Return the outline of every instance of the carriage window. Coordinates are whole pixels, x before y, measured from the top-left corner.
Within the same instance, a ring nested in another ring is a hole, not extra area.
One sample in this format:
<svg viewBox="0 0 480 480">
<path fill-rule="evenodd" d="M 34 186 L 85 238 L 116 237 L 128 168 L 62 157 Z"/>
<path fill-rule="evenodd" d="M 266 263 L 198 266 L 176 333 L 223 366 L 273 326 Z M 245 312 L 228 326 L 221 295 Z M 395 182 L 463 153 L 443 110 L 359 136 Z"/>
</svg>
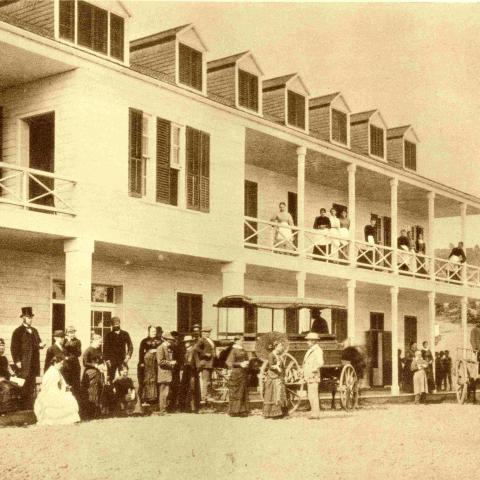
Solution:
<svg viewBox="0 0 480 480">
<path fill-rule="evenodd" d="M 286 309 L 285 311 L 286 329 L 286 333 L 289 334 L 298 334 L 299 332 L 299 328 L 298 311 L 295 309 Z"/>
<path fill-rule="evenodd" d="M 281 332 L 285 332 L 285 317 L 284 310 L 282 309 L 276 309 L 274 310 L 273 311 L 273 326 L 272 331 Z"/>
<path fill-rule="evenodd" d="M 264 333 L 272 331 L 272 314 L 271 310 L 263 308 L 258 308 L 257 313 L 257 333 Z"/>
</svg>

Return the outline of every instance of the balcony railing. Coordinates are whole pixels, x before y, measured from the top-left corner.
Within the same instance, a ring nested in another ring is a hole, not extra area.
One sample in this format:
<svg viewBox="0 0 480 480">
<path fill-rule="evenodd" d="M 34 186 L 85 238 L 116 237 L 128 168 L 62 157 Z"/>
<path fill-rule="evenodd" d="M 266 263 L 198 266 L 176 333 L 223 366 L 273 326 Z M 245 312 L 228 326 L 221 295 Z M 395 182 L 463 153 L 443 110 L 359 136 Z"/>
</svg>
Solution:
<svg viewBox="0 0 480 480">
<path fill-rule="evenodd" d="M 457 263 L 451 261 L 409 251 L 333 235 L 324 230 L 300 229 L 294 226 L 282 226 L 275 222 L 267 221 L 251 217 L 245 217 L 244 242 L 245 247 L 266 251 L 303 257 L 328 263 L 342 264 L 347 265 L 353 261 L 356 267 L 385 272 L 397 272 L 402 275 L 428 279 L 434 278 L 436 281 L 454 284 L 465 284 L 475 287 L 480 287 L 480 267 Z M 395 253 L 397 266 L 394 265 Z"/>
<path fill-rule="evenodd" d="M 5 204 L 19 207 L 30 210 L 56 214 L 63 214 L 71 216 L 75 215 L 74 210 L 69 202 L 71 196 L 76 182 L 70 179 L 65 178 L 52 173 L 8 163 L 0 162 L 0 204 Z"/>
</svg>

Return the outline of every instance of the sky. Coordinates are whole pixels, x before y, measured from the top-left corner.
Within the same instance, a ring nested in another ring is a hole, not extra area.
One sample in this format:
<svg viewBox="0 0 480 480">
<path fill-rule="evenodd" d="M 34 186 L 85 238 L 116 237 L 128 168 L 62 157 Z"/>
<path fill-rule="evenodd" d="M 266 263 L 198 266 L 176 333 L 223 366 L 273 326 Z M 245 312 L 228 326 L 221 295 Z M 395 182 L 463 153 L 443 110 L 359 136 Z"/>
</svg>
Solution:
<svg viewBox="0 0 480 480">
<path fill-rule="evenodd" d="M 341 91 L 353 112 L 379 108 L 389 128 L 409 124 L 413 126 L 421 142 L 418 148 L 418 173 L 466 192 L 480 196 L 480 176 L 478 156 L 480 148 L 477 120 L 480 113 L 480 34 L 480 4 L 452 4 L 274 3 L 225 3 L 138 1 L 126 1 L 133 15 L 130 38 L 137 38 L 187 23 L 194 23 L 208 48 L 207 61 L 247 50 L 252 51 L 265 74 L 265 79 L 298 71 L 313 96 Z"/>
</svg>

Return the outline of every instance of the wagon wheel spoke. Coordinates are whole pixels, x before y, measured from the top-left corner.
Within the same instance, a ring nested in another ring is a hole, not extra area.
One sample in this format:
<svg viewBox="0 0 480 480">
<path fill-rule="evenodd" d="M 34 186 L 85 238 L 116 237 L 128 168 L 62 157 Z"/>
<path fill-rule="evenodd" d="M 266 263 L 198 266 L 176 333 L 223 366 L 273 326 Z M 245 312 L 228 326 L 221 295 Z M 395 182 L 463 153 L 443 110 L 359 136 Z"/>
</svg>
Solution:
<svg viewBox="0 0 480 480">
<path fill-rule="evenodd" d="M 340 377 L 338 390 L 340 394 L 340 399 L 342 408 L 346 410 L 350 410 L 356 407 L 358 402 L 358 381 L 356 373 L 353 367 L 349 363 L 343 367 Z"/>
</svg>

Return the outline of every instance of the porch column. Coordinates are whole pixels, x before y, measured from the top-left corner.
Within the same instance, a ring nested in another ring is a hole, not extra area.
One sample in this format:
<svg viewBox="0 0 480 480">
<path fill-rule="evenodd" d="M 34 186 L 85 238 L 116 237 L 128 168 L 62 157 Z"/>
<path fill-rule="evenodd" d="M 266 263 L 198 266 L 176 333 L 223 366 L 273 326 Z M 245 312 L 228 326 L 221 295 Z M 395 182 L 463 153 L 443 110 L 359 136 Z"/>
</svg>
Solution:
<svg viewBox="0 0 480 480">
<path fill-rule="evenodd" d="M 460 206 L 461 224 L 460 241 L 463 242 L 463 248 L 466 254 L 467 248 L 467 204 L 463 202 Z M 466 285 L 467 275 L 467 264 L 466 262 L 462 264 L 462 280 Z"/>
<path fill-rule="evenodd" d="M 66 287 L 65 296 L 65 320 L 66 326 L 73 325 L 77 331 L 77 336 L 81 341 L 84 349 L 90 344 L 91 330 L 91 296 L 92 274 L 92 255 L 94 251 L 94 240 L 83 238 L 73 238 L 64 241 L 65 263 L 65 283 Z"/>
<path fill-rule="evenodd" d="M 305 159 L 307 150 L 306 147 L 301 146 L 296 149 L 297 159 L 297 226 L 300 230 L 298 234 L 298 238 L 297 243 L 300 256 L 305 256 L 305 239 L 304 230 L 305 216 Z"/>
<path fill-rule="evenodd" d="M 435 342 L 435 331 L 436 309 L 436 296 L 435 292 L 429 292 L 428 295 L 429 308 L 428 315 L 429 335 L 429 339 L 430 349 L 432 353 L 434 360 L 435 358 L 435 349 L 436 351 Z"/>
<path fill-rule="evenodd" d="M 354 243 L 356 236 L 356 169 L 356 165 L 351 164 L 347 166 L 348 176 L 348 216 L 350 220 L 350 235 L 349 235 L 351 242 L 349 246 L 349 257 L 350 265 L 354 266 L 356 262 L 355 246 Z"/>
<path fill-rule="evenodd" d="M 348 296 L 347 303 L 347 333 L 350 346 L 355 344 L 356 331 L 355 318 L 355 303 L 356 283 L 356 279 L 351 279 L 347 281 Z"/>
<path fill-rule="evenodd" d="M 305 271 L 300 271 L 296 273 L 297 291 L 297 296 L 303 298 L 305 297 L 305 293 L 306 273 Z M 305 309 L 301 309 L 299 312 L 299 332 L 306 331 L 310 331 L 310 318 L 308 314 L 309 312 Z"/>
<path fill-rule="evenodd" d="M 393 178 L 390 180 L 391 194 L 391 243 L 393 248 L 392 253 L 392 268 L 395 273 L 398 273 L 397 249 L 398 227 L 398 178 Z M 395 354 L 396 357 L 396 351 Z M 398 387 L 398 381 L 397 384 Z"/>
<path fill-rule="evenodd" d="M 229 263 L 222 266 L 222 292 L 223 296 L 236 295 L 244 295 L 244 277 L 246 269 L 245 263 L 238 261 L 234 261 Z"/>
<path fill-rule="evenodd" d="M 391 303 L 391 320 L 392 342 L 391 352 L 392 356 L 392 377 L 391 394 L 392 396 L 400 394 L 399 393 L 398 362 L 398 301 L 399 287 L 390 287 Z"/>
<path fill-rule="evenodd" d="M 428 192 L 427 196 L 428 198 L 428 237 L 426 240 L 426 253 L 428 257 L 430 257 L 429 271 L 430 277 L 433 281 L 435 278 L 435 273 L 434 250 L 434 232 L 435 210 L 435 192 Z"/>
<path fill-rule="evenodd" d="M 468 306 L 468 297 L 462 297 L 461 300 L 461 324 L 462 328 L 463 348 L 465 349 L 469 348 L 468 328 L 467 324 Z"/>
</svg>

